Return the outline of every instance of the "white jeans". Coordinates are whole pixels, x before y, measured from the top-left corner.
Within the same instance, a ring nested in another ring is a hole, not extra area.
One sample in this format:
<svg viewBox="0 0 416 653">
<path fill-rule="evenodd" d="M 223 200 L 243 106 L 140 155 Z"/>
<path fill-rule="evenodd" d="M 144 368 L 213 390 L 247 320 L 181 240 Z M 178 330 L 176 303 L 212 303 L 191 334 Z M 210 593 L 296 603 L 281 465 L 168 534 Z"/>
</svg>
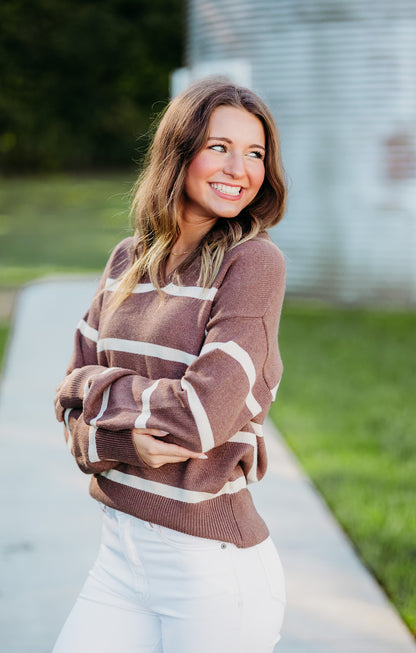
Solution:
<svg viewBox="0 0 416 653">
<path fill-rule="evenodd" d="M 241 549 L 232 544 L 186 535 L 164 527 L 154 525 L 112 509 L 103 507 L 103 533 L 98 557 L 57 641 L 53 653 L 181 653 L 271 653 L 280 636 L 285 600 L 284 578 L 279 556 L 270 538 L 253 547 Z"/>
</svg>

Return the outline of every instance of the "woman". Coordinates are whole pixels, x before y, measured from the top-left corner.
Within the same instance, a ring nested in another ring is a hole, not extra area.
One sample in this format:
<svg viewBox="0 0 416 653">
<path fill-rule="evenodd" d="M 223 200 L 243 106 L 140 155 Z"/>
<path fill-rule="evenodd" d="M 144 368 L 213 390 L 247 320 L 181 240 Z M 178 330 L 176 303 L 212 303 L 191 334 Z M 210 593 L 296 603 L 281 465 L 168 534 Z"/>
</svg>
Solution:
<svg viewBox="0 0 416 653">
<path fill-rule="evenodd" d="M 221 78 L 209 78 L 195 83 L 170 103 L 156 132 L 145 169 L 138 181 L 133 206 L 136 218 L 135 236 L 120 243 L 112 253 L 89 311 L 78 326 L 72 361 L 55 399 L 57 418 L 64 422 L 67 442 L 81 470 L 92 475 L 90 491 L 103 510 L 103 534 L 99 556 L 55 646 L 55 653 L 89 651 L 134 653 L 270 653 L 279 637 L 285 602 L 284 581 L 280 562 L 266 526 L 256 510 L 246 485 L 263 477 L 267 461 L 261 427 L 278 387 L 282 369 L 277 343 L 278 324 L 284 291 L 285 269 L 283 257 L 264 230 L 280 221 L 284 211 L 285 191 L 277 131 L 270 113 L 258 96 Z"/>
</svg>

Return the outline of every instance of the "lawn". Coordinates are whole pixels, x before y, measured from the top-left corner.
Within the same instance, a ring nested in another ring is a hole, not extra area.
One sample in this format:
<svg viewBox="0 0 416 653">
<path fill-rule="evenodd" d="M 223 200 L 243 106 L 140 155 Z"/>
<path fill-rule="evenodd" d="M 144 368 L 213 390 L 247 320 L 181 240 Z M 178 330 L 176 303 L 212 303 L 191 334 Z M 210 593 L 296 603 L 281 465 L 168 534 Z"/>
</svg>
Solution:
<svg viewBox="0 0 416 653">
<path fill-rule="evenodd" d="M 2 362 L 6 347 L 7 339 L 8 338 L 9 326 L 7 323 L 0 323 L 0 367 Z"/>
<path fill-rule="evenodd" d="M 282 317 L 280 341 L 285 370 L 280 390 L 271 412 L 272 417 L 355 545 L 365 563 L 381 583 L 412 631 L 416 634 L 416 421 L 415 399 L 416 357 L 415 349 L 416 313 L 380 312 L 286 303 Z"/>
<path fill-rule="evenodd" d="M 130 234 L 128 214 L 129 210 L 129 193 L 134 180 L 132 173 L 120 173 L 116 175 L 88 177 L 63 176 L 39 178 L 8 178 L 0 180 L 0 287 L 13 287 L 40 276 L 51 273 L 83 272 L 102 269 L 113 246 L 125 236 Z"/>
<path fill-rule="evenodd" d="M 341 309 L 322 305 L 297 304 L 286 301 L 282 317 L 280 343 L 286 371 L 271 415 L 345 529 L 365 562 L 384 587 L 411 629 L 416 635 L 416 428 L 414 392 L 416 373 L 414 338 L 416 331 L 416 313 Z M 108 176 L 0 179 L 0 289 L 13 287 L 44 274 L 102 270 L 111 248 L 130 231 L 128 221 L 128 194 L 134 179 L 130 173 Z M 0 324 L 0 358 L 6 338 L 8 324 Z"/>
</svg>

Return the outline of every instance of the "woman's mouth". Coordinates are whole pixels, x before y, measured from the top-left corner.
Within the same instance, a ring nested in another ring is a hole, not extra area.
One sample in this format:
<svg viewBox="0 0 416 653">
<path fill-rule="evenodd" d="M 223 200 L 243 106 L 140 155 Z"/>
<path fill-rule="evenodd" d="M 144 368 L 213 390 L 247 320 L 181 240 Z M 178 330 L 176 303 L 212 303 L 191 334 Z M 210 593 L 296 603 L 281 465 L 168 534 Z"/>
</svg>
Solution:
<svg viewBox="0 0 416 653">
<path fill-rule="evenodd" d="M 209 184 L 211 188 L 215 191 L 218 196 L 224 197 L 228 199 L 237 199 L 241 196 L 242 190 L 243 190 L 241 186 L 233 186 L 221 183 L 214 183 Z"/>
</svg>

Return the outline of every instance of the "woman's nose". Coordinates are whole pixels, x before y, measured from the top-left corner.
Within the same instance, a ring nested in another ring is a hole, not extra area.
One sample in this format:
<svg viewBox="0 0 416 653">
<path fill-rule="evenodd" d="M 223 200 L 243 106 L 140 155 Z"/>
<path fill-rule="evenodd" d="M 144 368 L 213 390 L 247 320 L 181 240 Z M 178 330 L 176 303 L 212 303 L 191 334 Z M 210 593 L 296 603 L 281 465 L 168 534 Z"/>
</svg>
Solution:
<svg viewBox="0 0 416 653">
<path fill-rule="evenodd" d="M 241 177 L 245 175 L 245 169 L 243 157 L 240 153 L 231 153 L 227 158 L 223 169 L 224 173 L 229 175 L 233 177 Z"/>
</svg>

